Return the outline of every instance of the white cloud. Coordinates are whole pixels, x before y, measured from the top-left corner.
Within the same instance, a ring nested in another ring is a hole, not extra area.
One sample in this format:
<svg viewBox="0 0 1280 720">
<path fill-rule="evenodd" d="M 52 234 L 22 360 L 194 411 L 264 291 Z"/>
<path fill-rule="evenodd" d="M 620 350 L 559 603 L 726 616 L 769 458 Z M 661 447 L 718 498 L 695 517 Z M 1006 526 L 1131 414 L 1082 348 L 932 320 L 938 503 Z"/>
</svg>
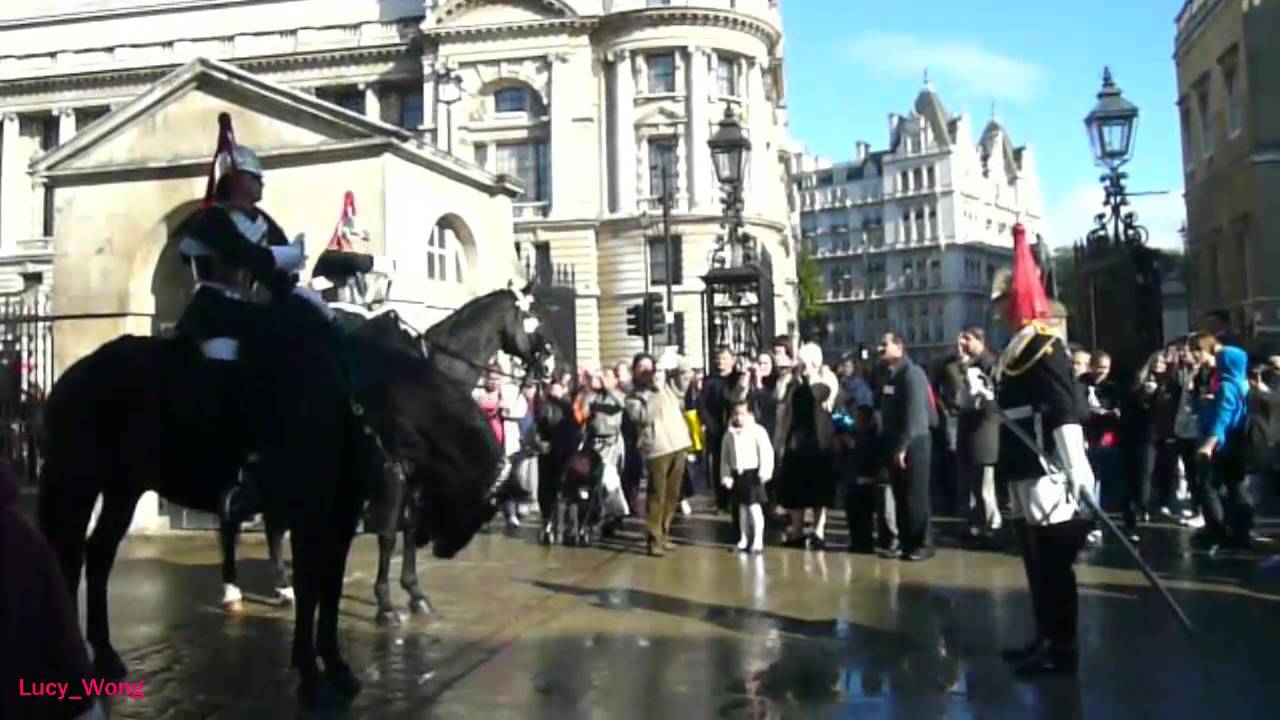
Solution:
<svg viewBox="0 0 1280 720">
<path fill-rule="evenodd" d="M 851 58 L 869 69 L 895 76 L 921 78 L 926 67 L 931 78 L 943 79 L 949 87 L 956 87 L 967 93 L 986 99 L 1014 102 L 1024 102 L 1034 98 L 1045 77 L 1043 69 L 1032 63 L 988 50 L 975 43 L 961 40 L 933 39 L 908 34 L 871 31 L 860 34 L 847 46 Z"/>
<path fill-rule="evenodd" d="M 1051 201 L 1045 220 L 1045 236 L 1054 247 L 1066 247 L 1085 236 L 1094 226 L 1093 216 L 1104 211 L 1103 205 L 1104 195 L 1101 185 L 1092 183 L 1075 186 L 1055 201 Z M 1137 221 L 1149 231 L 1149 244 L 1154 247 L 1169 249 L 1182 249 L 1182 239 L 1179 231 L 1185 218 L 1185 205 L 1181 192 L 1172 192 L 1165 195 L 1142 196 L 1131 198 L 1130 209 L 1135 212 Z"/>
</svg>

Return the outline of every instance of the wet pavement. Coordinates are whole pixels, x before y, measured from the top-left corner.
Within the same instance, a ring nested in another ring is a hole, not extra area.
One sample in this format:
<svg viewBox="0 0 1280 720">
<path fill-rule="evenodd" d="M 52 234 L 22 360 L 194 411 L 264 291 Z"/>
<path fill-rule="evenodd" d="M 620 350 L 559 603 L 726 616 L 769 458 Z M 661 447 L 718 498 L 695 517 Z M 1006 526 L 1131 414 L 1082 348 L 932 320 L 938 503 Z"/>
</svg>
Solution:
<svg viewBox="0 0 1280 720">
<path fill-rule="evenodd" d="M 1082 648 L 1080 678 L 1017 682 L 999 658 L 999 650 L 1028 639 L 1030 611 L 1019 558 L 1005 553 L 942 548 L 933 561 L 913 564 L 845 553 L 769 548 L 762 558 L 736 555 L 712 540 L 726 529 L 707 515 L 681 521 L 682 547 L 660 560 L 642 555 L 634 532 L 592 549 L 538 546 L 532 530 L 481 535 L 453 562 L 421 558 L 422 582 L 437 611 L 394 628 L 375 627 L 371 585 L 377 549 L 369 538 L 359 538 L 349 566 L 342 632 L 348 659 L 365 680 L 365 689 L 344 717 L 373 718 L 1182 718 L 1206 712 L 1233 719 L 1275 716 L 1270 706 L 1280 698 L 1280 575 L 1260 569 L 1258 556 L 1214 559 L 1188 551 L 1186 532 L 1170 527 L 1144 529 L 1143 549 L 1201 631 L 1189 639 L 1115 545 L 1092 552 L 1080 567 Z M 245 538 L 241 570 L 247 612 L 237 619 L 222 615 L 215 538 L 207 533 L 130 539 L 111 586 L 113 637 L 135 680 L 145 682 L 145 699 L 111 701 L 116 718 L 302 718 L 294 703 L 295 678 L 287 669 L 293 612 L 270 605 L 271 576 L 260 535 Z"/>
</svg>

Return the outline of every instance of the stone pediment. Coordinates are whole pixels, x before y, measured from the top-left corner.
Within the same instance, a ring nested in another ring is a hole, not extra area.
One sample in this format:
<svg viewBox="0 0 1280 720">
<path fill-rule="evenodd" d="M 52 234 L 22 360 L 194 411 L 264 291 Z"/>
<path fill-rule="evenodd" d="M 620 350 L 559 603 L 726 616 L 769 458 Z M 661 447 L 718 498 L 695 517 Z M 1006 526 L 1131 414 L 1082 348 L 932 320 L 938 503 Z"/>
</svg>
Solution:
<svg viewBox="0 0 1280 720">
<path fill-rule="evenodd" d="M 576 18 L 578 14 L 570 5 L 562 0 L 449 0 L 435 13 L 434 27 L 487 25 Z"/>
<path fill-rule="evenodd" d="M 637 126 L 669 125 L 681 123 L 687 121 L 685 115 L 664 103 L 655 106 L 649 109 L 634 121 Z"/>
<path fill-rule="evenodd" d="M 170 74 L 143 94 L 98 120 L 73 139 L 33 162 L 33 173 L 48 176 L 111 171 L 116 169 L 177 167 L 197 163 L 207 166 L 216 143 L 218 113 L 227 112 L 231 114 L 238 143 L 251 147 L 266 159 L 275 154 L 293 154 L 361 144 L 395 144 L 412 138 L 407 131 L 334 106 L 310 95 L 272 84 L 246 71 L 218 61 L 197 59 Z"/>
</svg>

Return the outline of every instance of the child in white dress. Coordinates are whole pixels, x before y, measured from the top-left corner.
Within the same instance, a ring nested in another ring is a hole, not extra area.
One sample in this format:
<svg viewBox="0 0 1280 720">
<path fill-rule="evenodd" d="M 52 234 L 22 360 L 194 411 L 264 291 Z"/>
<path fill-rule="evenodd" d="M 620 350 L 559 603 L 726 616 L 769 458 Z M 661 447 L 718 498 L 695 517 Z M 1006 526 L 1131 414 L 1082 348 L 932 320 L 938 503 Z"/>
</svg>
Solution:
<svg viewBox="0 0 1280 720">
<path fill-rule="evenodd" d="M 766 497 L 764 485 L 772 479 L 774 468 L 774 453 L 768 433 L 763 427 L 757 424 L 745 400 L 732 403 L 730 417 L 731 425 L 722 442 L 720 474 L 722 485 L 732 491 L 739 513 L 740 539 L 736 549 L 741 552 L 762 553 L 765 526 L 762 505 Z"/>
</svg>

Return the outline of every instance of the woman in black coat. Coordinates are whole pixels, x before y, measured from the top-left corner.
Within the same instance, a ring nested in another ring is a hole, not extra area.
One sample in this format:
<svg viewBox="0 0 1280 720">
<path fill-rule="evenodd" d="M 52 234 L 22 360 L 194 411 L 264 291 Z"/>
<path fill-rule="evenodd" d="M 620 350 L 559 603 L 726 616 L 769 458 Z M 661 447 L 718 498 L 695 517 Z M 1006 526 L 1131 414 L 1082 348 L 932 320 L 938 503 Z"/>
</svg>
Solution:
<svg viewBox="0 0 1280 720">
<path fill-rule="evenodd" d="M 956 403 L 959 408 L 957 423 L 957 468 L 963 490 L 961 496 L 970 516 L 970 536 L 991 536 L 1002 524 L 997 495 L 996 479 L 994 469 L 999 457 L 1000 426 L 994 395 L 993 378 L 996 359 L 982 346 L 982 338 L 976 338 L 966 343 L 967 335 L 961 335 L 961 343 L 975 351 L 972 355 L 962 352 L 961 370 L 963 374 Z"/>
<path fill-rule="evenodd" d="M 834 378 L 822 365 L 821 350 L 814 345 L 806 345 L 801 351 L 801 359 L 795 373 L 796 379 L 788 393 L 783 415 L 779 421 L 776 452 L 781 456 L 778 497 L 780 505 L 790 511 L 791 525 L 788 534 L 788 544 L 805 544 L 804 529 L 804 510 L 814 509 L 815 520 L 813 532 L 806 544 L 817 549 L 825 547 L 824 534 L 827 508 L 834 504 L 835 476 L 833 449 L 834 428 L 829 408 L 837 388 Z"/>
</svg>

